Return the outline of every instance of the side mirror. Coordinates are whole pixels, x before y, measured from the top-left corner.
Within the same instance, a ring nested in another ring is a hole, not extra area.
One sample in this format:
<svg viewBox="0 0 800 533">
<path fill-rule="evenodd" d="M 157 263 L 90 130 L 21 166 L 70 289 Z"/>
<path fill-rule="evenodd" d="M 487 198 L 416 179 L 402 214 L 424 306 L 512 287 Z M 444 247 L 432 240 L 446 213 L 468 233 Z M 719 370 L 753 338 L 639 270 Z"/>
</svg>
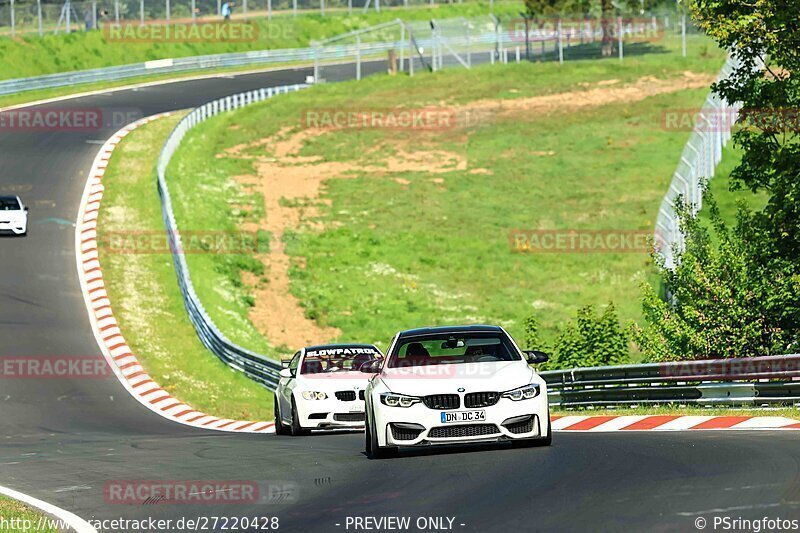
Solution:
<svg viewBox="0 0 800 533">
<path fill-rule="evenodd" d="M 28 212 L 29 211 L 29 207 L 25 206 L 24 209 L 25 212 Z"/>
<path fill-rule="evenodd" d="M 361 365 L 359 370 L 364 373 L 375 374 L 380 372 L 382 365 L 383 361 L 380 359 L 376 359 L 366 362 Z"/>
<path fill-rule="evenodd" d="M 549 360 L 549 356 L 544 352 L 537 350 L 526 350 L 524 352 L 527 358 L 528 364 L 534 364 L 543 363 Z"/>
<path fill-rule="evenodd" d="M 280 377 L 283 378 L 290 378 L 294 377 L 292 371 L 288 368 L 283 368 L 279 373 Z"/>
<path fill-rule="evenodd" d="M 288 368 L 290 364 L 291 360 L 281 360 L 282 369 L 283 368 Z"/>
</svg>

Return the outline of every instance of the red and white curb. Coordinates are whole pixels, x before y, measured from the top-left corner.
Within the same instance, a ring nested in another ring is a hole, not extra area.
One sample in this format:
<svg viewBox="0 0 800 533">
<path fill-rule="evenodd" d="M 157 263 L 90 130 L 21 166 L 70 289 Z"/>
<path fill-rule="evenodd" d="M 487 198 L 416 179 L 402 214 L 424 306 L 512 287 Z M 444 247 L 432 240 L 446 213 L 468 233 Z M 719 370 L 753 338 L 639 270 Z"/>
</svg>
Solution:
<svg viewBox="0 0 800 533">
<path fill-rule="evenodd" d="M 129 393 L 150 410 L 170 420 L 195 427 L 214 430 L 254 433 L 274 433 L 274 422 L 221 419 L 196 410 L 175 398 L 157 384 L 145 371 L 121 334 L 105 286 L 98 253 L 97 222 L 104 190 L 102 180 L 114 149 L 124 137 L 139 126 L 170 114 L 164 113 L 139 120 L 121 129 L 105 142 L 99 151 L 90 170 L 78 213 L 76 228 L 76 254 L 79 279 L 93 330 L 101 351 L 119 380 Z"/>
<path fill-rule="evenodd" d="M 551 421 L 553 431 L 583 431 L 600 432 L 623 431 L 678 431 L 701 430 L 800 430 L 800 420 L 783 417 L 761 416 L 692 416 L 670 415 L 610 416 L 598 416 L 551 416 Z"/>
</svg>

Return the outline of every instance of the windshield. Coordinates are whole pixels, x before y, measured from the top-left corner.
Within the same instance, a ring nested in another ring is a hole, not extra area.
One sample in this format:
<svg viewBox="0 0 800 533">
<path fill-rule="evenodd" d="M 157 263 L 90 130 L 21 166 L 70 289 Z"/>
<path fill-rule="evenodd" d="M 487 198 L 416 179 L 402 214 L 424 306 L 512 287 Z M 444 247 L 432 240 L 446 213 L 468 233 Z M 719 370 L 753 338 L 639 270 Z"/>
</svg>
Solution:
<svg viewBox="0 0 800 533">
<path fill-rule="evenodd" d="M 343 347 L 339 348 L 330 348 L 307 351 L 302 363 L 300 374 L 318 374 L 336 372 L 358 372 L 363 364 L 381 357 L 380 351 L 373 347 Z"/>
<path fill-rule="evenodd" d="M 414 337 L 399 340 L 387 365 L 391 368 L 424 366 L 443 364 L 452 364 L 509 361 L 516 361 L 522 358 L 506 336 L 498 333 L 461 333 L 456 335 L 448 334 L 442 334 Z"/>
<path fill-rule="evenodd" d="M 20 209 L 20 205 L 17 199 L 13 197 L 2 197 L 0 200 L 0 211 L 18 210 Z"/>
</svg>

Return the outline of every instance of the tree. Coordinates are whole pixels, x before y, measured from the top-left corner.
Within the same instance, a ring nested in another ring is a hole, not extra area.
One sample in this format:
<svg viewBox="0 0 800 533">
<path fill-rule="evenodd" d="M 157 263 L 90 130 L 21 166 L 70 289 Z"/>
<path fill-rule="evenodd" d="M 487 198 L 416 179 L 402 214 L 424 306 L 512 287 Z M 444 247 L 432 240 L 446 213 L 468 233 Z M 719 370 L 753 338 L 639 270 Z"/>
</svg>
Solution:
<svg viewBox="0 0 800 533">
<path fill-rule="evenodd" d="M 785 288 L 772 284 L 773 275 L 752 259 L 751 238 L 752 214 L 742 207 L 737 221 L 732 229 L 727 228 L 712 197 L 706 193 L 706 206 L 710 213 L 711 227 L 706 229 L 680 199 L 677 206 L 687 249 L 680 253 L 676 248 L 678 260 L 674 269 L 666 268 L 660 256 L 654 256 L 666 285 L 670 290 L 670 298 L 664 301 L 649 284 L 644 284 L 643 309 L 647 327 L 633 327 L 634 338 L 649 361 L 664 361 L 759 356 L 781 353 L 797 340 L 797 330 L 791 326 L 792 302 L 800 292 L 800 279 L 796 279 L 793 294 L 783 292 Z"/>
<path fill-rule="evenodd" d="M 742 161 L 731 174 L 732 188 L 767 192 L 767 206 L 754 212 L 740 204 L 735 227 L 730 232 L 712 207 L 712 229 L 718 245 L 684 209 L 680 220 L 686 236 L 686 250 L 678 255 L 675 271 L 660 268 L 672 296 L 669 302 L 655 298 L 651 288 L 644 291 L 644 312 L 649 326 L 636 332 L 637 341 L 652 360 L 712 357 L 737 357 L 778 354 L 796 351 L 800 346 L 800 177 L 800 147 L 797 109 L 800 104 L 800 55 L 796 52 L 800 33 L 800 3 L 771 0 L 694 0 L 691 10 L 703 29 L 738 60 L 738 66 L 728 78 L 712 85 L 729 105 L 742 101 L 743 108 L 733 142 L 743 150 Z"/>
<path fill-rule="evenodd" d="M 787 2 L 783 0 L 695 0 L 692 6 L 694 15 L 704 30 L 722 46 L 729 49 L 740 64 L 728 79 L 716 83 L 713 87 L 731 106 L 738 101 L 743 103 L 742 127 L 734 136 L 734 141 L 743 151 L 742 162 L 732 171 L 731 180 L 735 188 L 746 188 L 752 191 L 766 191 L 769 195 L 766 207 L 753 215 L 753 237 L 758 239 L 760 260 L 764 266 L 773 265 L 776 271 L 782 271 L 788 262 L 797 265 L 800 252 L 800 126 L 798 111 L 800 104 L 800 56 L 797 45 L 800 39 L 800 2 Z"/>
</svg>

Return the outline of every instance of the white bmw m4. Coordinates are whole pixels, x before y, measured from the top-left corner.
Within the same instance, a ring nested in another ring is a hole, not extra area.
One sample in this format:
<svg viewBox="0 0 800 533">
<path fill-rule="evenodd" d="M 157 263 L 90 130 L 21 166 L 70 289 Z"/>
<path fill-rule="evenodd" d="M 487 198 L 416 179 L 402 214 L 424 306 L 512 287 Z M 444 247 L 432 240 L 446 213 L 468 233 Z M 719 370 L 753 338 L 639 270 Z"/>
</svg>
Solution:
<svg viewBox="0 0 800 533">
<path fill-rule="evenodd" d="M 19 197 L 15 196 L 0 196 L 0 232 L 10 232 L 16 235 L 27 235 L 28 212 L 28 208 L 23 205 Z"/>
<path fill-rule="evenodd" d="M 549 409 L 545 382 L 529 364 L 547 361 L 547 355 L 538 351 L 523 352 L 502 327 L 477 325 L 426 328 L 403 331 L 395 335 L 384 360 L 362 366 L 361 371 L 374 374 L 366 388 L 366 453 L 374 459 L 393 455 L 400 447 L 458 443 L 510 441 L 522 445 L 551 445 Z"/>
<path fill-rule="evenodd" d="M 275 422 L 277 435 L 289 434 L 296 436 L 308 434 L 312 429 L 334 429 L 363 428 L 365 419 L 364 392 L 369 376 L 359 371 L 362 365 L 372 363 L 383 357 L 378 347 L 368 344 L 333 344 L 307 347 L 297 352 L 280 374 L 280 379 L 275 394 Z"/>
</svg>

